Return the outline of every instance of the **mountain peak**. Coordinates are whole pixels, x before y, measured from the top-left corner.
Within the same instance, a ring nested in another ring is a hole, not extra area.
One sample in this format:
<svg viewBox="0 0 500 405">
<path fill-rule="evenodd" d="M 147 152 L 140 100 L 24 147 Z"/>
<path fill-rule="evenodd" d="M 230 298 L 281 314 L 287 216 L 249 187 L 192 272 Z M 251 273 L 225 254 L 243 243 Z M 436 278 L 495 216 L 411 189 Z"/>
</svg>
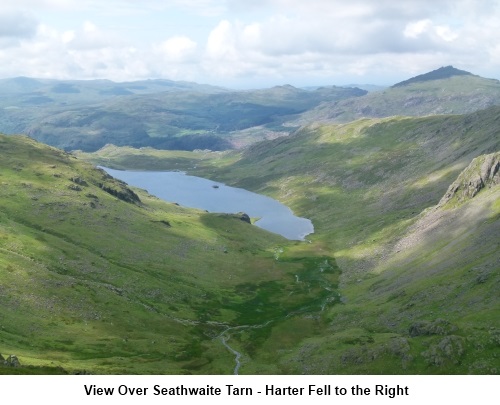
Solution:
<svg viewBox="0 0 500 405">
<path fill-rule="evenodd" d="M 450 65 L 450 66 L 441 67 L 437 69 L 427 73 L 420 75 L 414 77 L 404 81 L 398 83 L 392 86 L 393 88 L 403 86 L 414 83 L 435 80 L 443 79 L 448 78 L 455 76 L 468 75 L 473 76 L 472 73 L 463 70 L 457 69 Z"/>
</svg>

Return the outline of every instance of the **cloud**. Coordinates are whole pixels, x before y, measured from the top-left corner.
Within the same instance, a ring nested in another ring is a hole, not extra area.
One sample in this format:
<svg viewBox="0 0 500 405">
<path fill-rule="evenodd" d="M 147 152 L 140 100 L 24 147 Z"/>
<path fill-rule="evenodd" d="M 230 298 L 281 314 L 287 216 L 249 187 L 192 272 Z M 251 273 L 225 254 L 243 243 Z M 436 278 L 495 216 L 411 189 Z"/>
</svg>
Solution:
<svg viewBox="0 0 500 405">
<path fill-rule="evenodd" d="M 8 38 L 13 39 L 15 38 L 20 39 L 29 38 L 34 36 L 37 30 L 38 22 L 32 15 L 26 12 L 18 11 L 4 11 L 0 13 L 0 38 L 4 39 Z"/>
<path fill-rule="evenodd" d="M 111 31 L 107 31 L 103 30 L 90 21 L 85 21 L 80 29 L 76 31 L 70 31 L 63 34 L 63 40 L 68 48 L 76 50 L 96 50 L 109 47 L 119 47 L 125 43 L 118 35 L 118 34 Z"/>
<path fill-rule="evenodd" d="M 173 63 L 183 63 L 195 61 L 194 60 L 195 55 L 196 57 L 197 43 L 185 36 L 177 36 L 170 38 L 160 44 L 155 46 L 156 52 L 168 62 Z"/>
<path fill-rule="evenodd" d="M 411 22 L 406 25 L 404 30 L 403 33 L 405 37 L 412 38 L 417 38 L 423 34 L 424 33 L 428 31 L 432 24 L 431 20 L 429 19 L 423 19 L 425 20 L 414 21 L 416 22 Z"/>
</svg>

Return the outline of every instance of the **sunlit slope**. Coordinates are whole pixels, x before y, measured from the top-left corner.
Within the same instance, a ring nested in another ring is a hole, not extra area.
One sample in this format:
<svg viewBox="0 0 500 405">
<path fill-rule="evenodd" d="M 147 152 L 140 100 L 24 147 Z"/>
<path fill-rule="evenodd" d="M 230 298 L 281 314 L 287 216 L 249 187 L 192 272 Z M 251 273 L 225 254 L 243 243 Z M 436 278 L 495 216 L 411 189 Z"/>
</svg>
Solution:
<svg viewBox="0 0 500 405">
<path fill-rule="evenodd" d="M 139 190 L 133 190 L 73 156 L 20 136 L 0 136 L 0 299 L 2 310 L 0 317 L 0 355 L 16 354 L 23 365 L 53 367 L 46 369 L 12 369 L 0 368 L 0 372 L 76 372 L 84 370 L 93 373 L 233 373 L 234 356 L 216 337 L 230 327 L 267 324 L 308 307 L 319 308 L 317 288 L 311 283 L 296 288 L 296 275 L 313 262 L 277 260 L 277 254 L 297 242 L 291 242 L 241 221 L 237 216 L 208 214 L 163 202 Z M 250 344 L 258 348 L 259 344 L 251 340 L 238 346 L 243 353 Z"/>
<path fill-rule="evenodd" d="M 314 238 L 326 241 L 337 250 L 361 242 L 375 241 L 397 231 L 398 225 L 405 226 L 405 221 L 410 220 L 424 209 L 437 203 L 456 176 L 478 155 L 495 151 L 499 148 L 500 107 L 490 109 L 467 115 L 436 116 L 419 118 L 397 117 L 374 120 L 367 119 L 341 125 L 312 125 L 299 131 L 293 136 L 255 145 L 236 158 L 212 159 L 212 166 L 198 161 L 198 170 L 233 184 L 272 195 L 289 204 L 296 212 L 313 220 L 316 231 Z"/>
</svg>

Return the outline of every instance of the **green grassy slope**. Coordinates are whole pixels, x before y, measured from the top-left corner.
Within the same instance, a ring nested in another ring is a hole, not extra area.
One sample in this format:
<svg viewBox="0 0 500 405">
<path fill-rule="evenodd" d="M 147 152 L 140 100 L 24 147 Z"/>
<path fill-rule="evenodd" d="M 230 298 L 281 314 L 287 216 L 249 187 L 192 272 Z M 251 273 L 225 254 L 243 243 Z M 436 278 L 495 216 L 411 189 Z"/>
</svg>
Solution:
<svg viewBox="0 0 500 405">
<path fill-rule="evenodd" d="M 361 120 L 347 124 L 307 126 L 290 137 L 260 143 L 240 153 L 182 155 L 171 152 L 143 151 L 140 156 L 128 148 L 123 154 L 113 148 L 103 151 L 107 165 L 115 161 L 122 167 L 138 167 L 154 164 L 156 169 L 182 168 L 194 173 L 273 196 L 291 206 L 297 214 L 311 218 L 316 228 L 307 252 L 334 257 L 342 272 L 340 280 L 342 304 L 326 308 L 320 316 L 330 324 L 312 337 L 304 337 L 299 344 L 288 348 L 278 359 L 279 368 L 296 373 L 498 373 L 500 369 L 498 354 L 500 327 L 498 221 L 500 211 L 498 183 L 492 183 L 473 197 L 455 202 L 457 196 L 444 203 L 442 198 L 458 186 L 449 187 L 474 158 L 500 150 L 500 106 L 469 114 L 415 118 L 401 117 Z M 474 170 L 470 168 L 459 178 L 465 184 L 478 182 Z M 288 252 L 299 256 L 303 247 L 295 247 Z M 474 162 L 471 167 L 482 167 L 483 163 Z"/>
<path fill-rule="evenodd" d="M 334 260 L 327 257 L 286 257 L 285 250 L 301 243 L 291 242 L 252 226 L 231 215 L 219 215 L 186 209 L 157 199 L 140 190 L 132 191 L 124 184 L 70 155 L 23 137 L 1 135 L 0 140 L 0 303 L 0 355 L 16 354 L 25 368 L 17 369 L 0 367 L 0 373 L 30 373 L 73 372 L 145 374 L 182 373 L 205 373 L 231 374 L 234 368 L 234 355 L 224 347 L 219 337 L 222 333 L 243 355 L 251 370 L 266 370 L 273 365 L 274 348 L 261 348 L 261 340 L 272 333 L 277 325 L 306 324 L 301 316 L 319 310 L 326 300 L 335 295 L 334 289 L 338 275 Z M 246 357 L 250 352 L 270 353 L 257 361 Z M 296 275 L 312 269 L 301 285 L 296 284 Z M 300 336 L 312 336 L 315 330 L 308 328 L 300 332 Z M 279 346 L 283 335 L 276 331 L 275 346 Z"/>
</svg>

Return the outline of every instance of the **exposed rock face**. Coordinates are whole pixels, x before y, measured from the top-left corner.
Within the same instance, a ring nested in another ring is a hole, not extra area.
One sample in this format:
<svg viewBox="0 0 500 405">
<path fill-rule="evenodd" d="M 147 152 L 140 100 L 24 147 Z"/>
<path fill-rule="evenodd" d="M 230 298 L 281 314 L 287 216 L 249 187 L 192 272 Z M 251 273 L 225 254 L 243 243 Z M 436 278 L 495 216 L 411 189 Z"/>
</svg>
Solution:
<svg viewBox="0 0 500 405">
<path fill-rule="evenodd" d="M 250 218 L 247 213 L 241 212 L 236 215 L 239 217 L 240 221 L 241 220 L 250 224 L 251 224 L 251 222 Z"/>
<path fill-rule="evenodd" d="M 443 206 L 454 198 L 456 198 L 458 202 L 462 202 L 472 198 L 477 195 L 480 191 L 486 187 L 491 187 L 500 183 L 500 151 L 495 153 L 476 157 L 471 163 L 459 176 L 455 182 L 451 185 L 439 203 L 439 206 Z"/>
<path fill-rule="evenodd" d="M 124 186 L 115 188 L 111 186 L 105 184 L 99 183 L 98 185 L 101 189 L 123 201 L 131 203 L 140 203 L 140 200 L 137 194 L 130 189 Z"/>
</svg>

